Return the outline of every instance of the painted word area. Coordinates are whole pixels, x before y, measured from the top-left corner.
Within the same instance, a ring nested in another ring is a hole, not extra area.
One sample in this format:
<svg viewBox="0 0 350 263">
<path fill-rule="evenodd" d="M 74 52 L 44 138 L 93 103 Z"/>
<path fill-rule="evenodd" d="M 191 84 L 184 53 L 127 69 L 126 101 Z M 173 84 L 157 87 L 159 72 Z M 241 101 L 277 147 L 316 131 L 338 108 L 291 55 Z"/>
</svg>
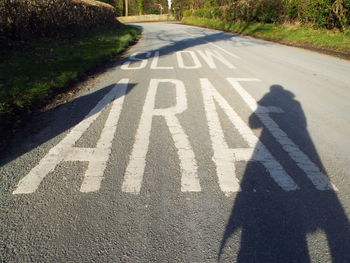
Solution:
<svg viewBox="0 0 350 263">
<path fill-rule="evenodd" d="M 112 149 L 112 143 L 119 120 L 130 79 L 121 79 L 87 115 L 84 119 L 69 132 L 64 139 L 51 149 L 44 157 L 18 184 L 13 194 L 30 194 L 36 191 L 45 177 L 55 170 L 60 163 L 66 161 L 83 161 L 89 164 L 79 191 L 84 193 L 95 192 L 100 189 L 104 174 Z M 216 166 L 217 182 L 222 192 L 227 195 L 240 191 L 240 183 L 236 175 L 236 163 L 240 161 L 251 161 L 260 162 L 266 169 L 277 186 L 286 191 L 294 191 L 300 188 L 279 162 L 273 156 L 268 149 L 259 139 L 219 92 L 210 80 L 206 78 L 202 78 L 197 81 L 200 86 L 205 109 L 205 113 L 213 152 L 213 161 Z M 177 79 L 150 79 L 148 89 L 134 143 L 124 176 L 121 190 L 126 193 L 140 194 L 146 165 L 146 156 L 149 149 L 152 126 L 152 119 L 156 116 L 164 118 L 173 139 L 177 152 L 181 174 L 181 184 L 180 188 L 182 192 L 201 192 L 201 179 L 198 175 L 198 165 L 189 138 L 177 117 L 188 109 L 188 103 L 185 83 Z M 226 78 L 227 86 L 236 92 L 269 131 L 278 143 L 309 179 L 317 190 L 336 190 L 327 177 L 287 135 L 269 115 L 271 113 L 284 113 L 280 108 L 259 106 L 256 100 L 244 89 L 244 83 L 261 81 L 253 78 Z M 197 53 L 210 68 L 215 68 L 214 58 L 230 68 L 235 68 L 229 61 L 217 52 L 211 51 L 179 51 L 176 55 L 179 68 L 197 68 L 202 66 Z M 103 109 L 111 103 L 111 108 L 97 144 L 96 148 L 89 148 L 75 147 L 76 143 L 100 115 Z M 230 148 L 226 141 L 217 110 L 219 106 L 247 144 L 248 148 Z M 121 66 L 123 70 L 132 70 L 145 68 L 148 64 L 153 69 L 171 69 L 171 67 L 159 66 L 159 51 L 152 54 L 147 52 L 144 59 L 137 58 L 137 53 Z M 156 96 L 159 88 L 164 82 L 176 88 L 175 106 L 159 109 L 155 107 Z M 186 53 L 192 58 L 192 65 L 186 65 L 182 56 Z"/>
<path fill-rule="evenodd" d="M 214 69 L 218 68 L 216 62 L 219 62 L 231 69 L 237 68 L 220 53 L 216 50 L 207 50 L 207 49 L 203 51 L 199 50 L 193 51 L 180 51 L 176 52 L 176 59 L 178 68 L 183 69 L 198 69 L 203 67 L 203 65 L 208 65 L 209 68 Z M 148 67 L 153 70 L 170 70 L 175 68 L 172 66 L 160 66 L 159 61 L 160 51 L 155 51 L 154 53 L 148 52 L 140 54 L 141 53 L 135 53 L 130 57 L 128 61 L 124 62 L 120 69 L 127 70 L 137 70 L 144 69 Z M 200 58 L 202 59 L 204 63 L 201 62 Z"/>
</svg>

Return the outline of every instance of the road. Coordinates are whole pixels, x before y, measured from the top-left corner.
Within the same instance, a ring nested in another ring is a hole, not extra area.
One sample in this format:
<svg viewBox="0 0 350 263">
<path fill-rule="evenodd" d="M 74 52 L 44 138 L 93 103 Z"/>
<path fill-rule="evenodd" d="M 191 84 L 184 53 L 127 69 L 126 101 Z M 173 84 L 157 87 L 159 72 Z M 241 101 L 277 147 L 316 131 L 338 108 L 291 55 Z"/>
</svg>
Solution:
<svg viewBox="0 0 350 263">
<path fill-rule="evenodd" d="M 0 262 L 350 262 L 350 62 L 318 53 L 227 33 L 177 24 L 161 23 L 138 24 L 143 30 L 143 38 L 104 73 L 86 82 L 75 98 L 33 117 L 26 127 L 17 134 L 10 146 L 1 156 L 0 203 Z"/>
</svg>

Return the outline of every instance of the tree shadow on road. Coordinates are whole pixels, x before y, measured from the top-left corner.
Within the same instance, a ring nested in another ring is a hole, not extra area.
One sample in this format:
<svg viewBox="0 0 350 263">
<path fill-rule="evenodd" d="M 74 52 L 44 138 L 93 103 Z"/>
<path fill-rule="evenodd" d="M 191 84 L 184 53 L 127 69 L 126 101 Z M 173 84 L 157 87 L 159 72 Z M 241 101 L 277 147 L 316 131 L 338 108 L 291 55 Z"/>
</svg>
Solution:
<svg viewBox="0 0 350 263">
<path fill-rule="evenodd" d="M 265 41 L 257 40 L 250 38 L 243 37 L 239 34 L 223 32 L 211 31 L 208 32 L 206 29 L 196 28 L 193 31 L 192 28 L 186 28 L 186 31 L 182 33 L 161 30 L 147 35 L 147 39 L 153 39 L 162 42 L 166 43 L 165 45 L 153 46 L 146 46 L 147 51 L 143 51 L 138 54 L 138 58 L 143 59 L 152 59 L 156 51 L 158 51 L 160 56 L 166 56 L 181 51 L 202 45 L 210 43 L 214 43 L 222 41 L 230 41 L 231 46 L 240 46 L 238 47 L 247 46 L 260 45 L 267 46 L 271 44 Z M 113 64 L 116 66 L 118 66 L 130 60 L 129 58 L 125 58 Z M 130 63 L 131 65 L 139 62 L 133 59 Z M 137 25 L 140 30 L 143 26 Z M 200 34 L 200 36 L 196 35 Z"/>
<path fill-rule="evenodd" d="M 113 85 L 98 90 L 90 94 L 74 99 L 74 100 L 44 112 L 35 117 L 30 119 L 31 122 L 24 126 L 23 130 L 16 133 L 11 140 L 11 144 L 4 151 L 0 153 L 0 167 L 16 159 L 26 153 L 34 149 L 70 129 L 83 120 L 85 116 L 112 87 Z M 203 29 L 197 28 L 193 33 L 190 29 L 181 33 L 165 31 L 156 32 L 146 37 L 151 38 L 164 42 L 166 44 L 159 47 L 149 46 L 147 51 L 138 55 L 138 58 L 142 58 L 148 52 L 151 54 L 147 59 L 152 59 L 155 54 L 155 51 L 159 51 L 159 56 L 164 56 L 190 48 L 209 43 L 228 40 L 238 35 L 227 34 L 223 32 L 215 33 L 208 33 Z M 124 57 L 109 66 L 109 68 L 113 67 L 117 67 L 128 61 L 130 64 L 139 63 L 138 60 L 132 60 L 128 57 Z M 137 84 L 129 84 L 129 90 Z M 263 41 L 256 44 L 264 45 Z M 200 34 L 200 36 L 193 35 L 192 33 Z M 243 44 L 248 46 L 248 42 Z"/>
<path fill-rule="evenodd" d="M 350 228 L 349 221 L 335 191 L 331 190 L 320 191 L 316 189 L 312 182 L 308 179 L 306 175 L 276 142 L 269 131 L 259 120 L 256 113 L 250 115 L 250 128 L 262 128 L 260 140 L 283 166 L 289 175 L 299 186 L 299 190 L 286 192 L 273 181 L 268 172 L 264 172 L 261 163 L 249 161 L 246 167 L 241 184 L 241 191 L 237 194 L 221 243 L 219 255 L 219 261 L 223 261 L 252 262 L 311 262 L 310 243 L 313 250 L 319 250 L 316 254 L 325 256 L 329 252 L 329 261 L 340 263 L 350 262 Z M 266 106 L 274 106 L 282 108 L 285 113 L 272 117 L 278 120 L 278 124 L 312 161 L 325 175 L 326 173 L 311 137 L 307 129 L 307 122 L 302 107 L 291 92 L 278 85 L 274 85 L 266 95 L 259 101 L 259 105 Z M 237 259 L 232 258 L 228 246 L 231 237 L 239 234 L 241 229 L 241 241 Z M 254 155 L 259 153 L 255 150 Z"/>
<path fill-rule="evenodd" d="M 14 135 L 13 142 L 7 151 L 2 152 L 0 156 L 0 168 L 10 162 L 40 146 L 74 127 L 86 118 L 89 112 L 114 88 L 118 88 L 118 84 L 113 84 L 83 96 L 78 97 L 70 102 L 63 104 L 39 114 L 39 115 L 32 119 L 32 122 L 25 126 Z M 17 176 L 24 176 L 16 174 L 15 178 L 0 178 L 0 187 L 3 192 L 7 192 L 14 185 L 10 185 L 8 180 L 18 180 Z M 129 83 L 126 92 L 123 96 L 126 96 L 137 84 L 133 83 Z M 101 111 L 108 107 L 113 101 L 119 99 L 116 96 L 107 106 L 101 109 Z"/>
</svg>

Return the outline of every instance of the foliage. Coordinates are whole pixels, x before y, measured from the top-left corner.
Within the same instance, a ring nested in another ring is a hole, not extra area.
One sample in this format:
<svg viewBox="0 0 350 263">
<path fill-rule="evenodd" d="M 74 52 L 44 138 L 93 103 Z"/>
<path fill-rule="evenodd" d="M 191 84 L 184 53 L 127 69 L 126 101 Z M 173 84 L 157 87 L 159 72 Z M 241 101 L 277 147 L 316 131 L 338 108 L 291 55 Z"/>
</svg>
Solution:
<svg viewBox="0 0 350 263">
<path fill-rule="evenodd" d="M 144 12 L 144 0 L 137 0 L 138 11 L 141 16 Z"/>
<path fill-rule="evenodd" d="M 123 14 L 124 4 L 124 0 L 95 0 L 97 1 L 106 3 L 114 7 L 115 8 L 116 16 L 122 16 Z"/>
<path fill-rule="evenodd" d="M 192 11 L 190 10 L 186 10 L 183 12 L 183 16 L 186 17 L 192 16 Z"/>
<path fill-rule="evenodd" d="M 318 27 L 326 27 L 331 28 L 335 26 L 335 19 L 334 15 L 332 11 L 334 0 L 308 0 L 302 2 L 298 0 L 284 0 L 284 3 L 286 18 L 290 20 L 298 20 L 305 23 L 311 23 Z"/>
<path fill-rule="evenodd" d="M 257 13 L 256 20 L 260 22 L 271 23 L 277 22 L 279 20 L 279 16 L 282 11 L 283 13 L 283 8 L 282 3 L 281 1 L 271 0 L 264 0 L 266 1 L 261 1 L 260 5 L 258 7 L 258 11 Z"/>
<path fill-rule="evenodd" d="M 160 14 L 159 4 L 161 4 L 164 9 L 163 8 L 163 13 L 167 13 L 168 11 L 168 4 L 167 0 L 146 0 L 144 4 L 145 8 L 145 13 L 150 14 Z"/>
<path fill-rule="evenodd" d="M 213 8 L 206 8 L 200 9 L 193 11 L 193 15 L 195 16 L 202 17 L 218 19 L 218 18 L 222 17 L 222 9 L 218 8 L 220 7 L 215 7 Z"/>
<path fill-rule="evenodd" d="M 147 10 L 147 14 L 151 14 L 158 15 L 160 14 L 160 12 L 159 8 L 155 7 L 149 7 Z"/>
<path fill-rule="evenodd" d="M 191 10 L 191 12 L 184 12 L 179 9 L 178 13 L 185 16 L 193 15 L 198 17 L 209 18 L 219 18 L 229 22 L 235 21 L 256 22 L 271 23 L 300 22 L 306 24 L 310 24 L 317 28 L 338 28 L 344 32 L 347 25 L 350 25 L 350 0 L 204 0 L 190 0 L 188 5 L 182 5 L 185 0 L 174 0 L 175 6 Z"/>
<path fill-rule="evenodd" d="M 297 46 L 308 47 L 325 50 L 331 52 L 337 52 L 338 54 L 342 54 L 348 57 L 350 56 L 350 30 L 342 33 L 337 30 L 319 29 L 315 29 L 311 27 L 271 23 L 269 24 L 265 23 L 237 21 L 231 23 L 218 19 L 212 19 L 191 16 L 187 17 L 184 17 L 183 22 L 190 24 L 211 28 L 249 35 L 288 44 L 292 44 Z"/>
<path fill-rule="evenodd" d="M 98 0 L 96 1 L 103 2 L 109 4 L 114 7 L 116 6 L 118 1 L 116 0 Z"/>
<path fill-rule="evenodd" d="M 34 105 L 43 104 L 48 97 L 63 91 L 65 86 L 71 81 L 83 76 L 87 70 L 91 69 L 111 56 L 123 50 L 128 44 L 136 39 L 139 33 L 136 28 L 117 23 L 91 32 L 80 38 L 72 40 L 42 40 L 28 41 L 21 43 L 16 49 L 6 51 L 3 55 L 0 51 L 0 70 L 1 74 L 0 83 L 0 124 L 9 123 L 13 122 L 21 114 L 30 110 Z"/>
<path fill-rule="evenodd" d="M 91 0 L 4 0 L 0 0 L 0 36 L 4 36 L 13 39 L 22 39 L 35 36 L 61 36 L 65 37 L 68 33 L 73 35 L 77 32 L 87 31 L 97 27 L 109 24 L 114 23 L 116 14 L 114 8 L 107 4 Z"/>
<path fill-rule="evenodd" d="M 218 6 L 218 1 L 216 0 L 205 0 L 204 5 L 205 8 L 215 7 Z"/>
</svg>

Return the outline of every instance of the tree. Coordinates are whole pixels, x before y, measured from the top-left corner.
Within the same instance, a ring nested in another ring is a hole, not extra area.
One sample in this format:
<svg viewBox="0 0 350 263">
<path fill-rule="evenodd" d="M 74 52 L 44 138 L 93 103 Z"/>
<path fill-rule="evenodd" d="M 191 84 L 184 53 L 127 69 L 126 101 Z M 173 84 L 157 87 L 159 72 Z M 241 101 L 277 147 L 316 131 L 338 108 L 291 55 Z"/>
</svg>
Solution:
<svg viewBox="0 0 350 263">
<path fill-rule="evenodd" d="M 144 13 L 144 0 L 137 0 L 137 4 L 139 15 L 145 14 Z"/>
<path fill-rule="evenodd" d="M 117 5 L 117 2 L 119 1 L 115 0 L 98 0 L 98 1 L 106 3 L 112 5 L 114 7 L 118 6 Z"/>
<path fill-rule="evenodd" d="M 211 7 L 217 7 L 218 5 L 218 1 L 216 0 L 205 0 L 204 5 L 204 7 L 208 8 Z"/>
<path fill-rule="evenodd" d="M 112 5 L 116 10 L 117 17 L 118 16 L 122 16 L 123 14 L 124 7 L 122 6 L 124 6 L 123 1 L 125 0 L 96 0 L 98 1 L 106 3 Z"/>
<path fill-rule="evenodd" d="M 168 1 L 166 0 L 147 0 L 145 3 L 144 7 L 147 14 L 160 14 L 160 12 L 159 3 L 163 8 L 163 13 L 167 13 L 168 11 Z"/>
</svg>

